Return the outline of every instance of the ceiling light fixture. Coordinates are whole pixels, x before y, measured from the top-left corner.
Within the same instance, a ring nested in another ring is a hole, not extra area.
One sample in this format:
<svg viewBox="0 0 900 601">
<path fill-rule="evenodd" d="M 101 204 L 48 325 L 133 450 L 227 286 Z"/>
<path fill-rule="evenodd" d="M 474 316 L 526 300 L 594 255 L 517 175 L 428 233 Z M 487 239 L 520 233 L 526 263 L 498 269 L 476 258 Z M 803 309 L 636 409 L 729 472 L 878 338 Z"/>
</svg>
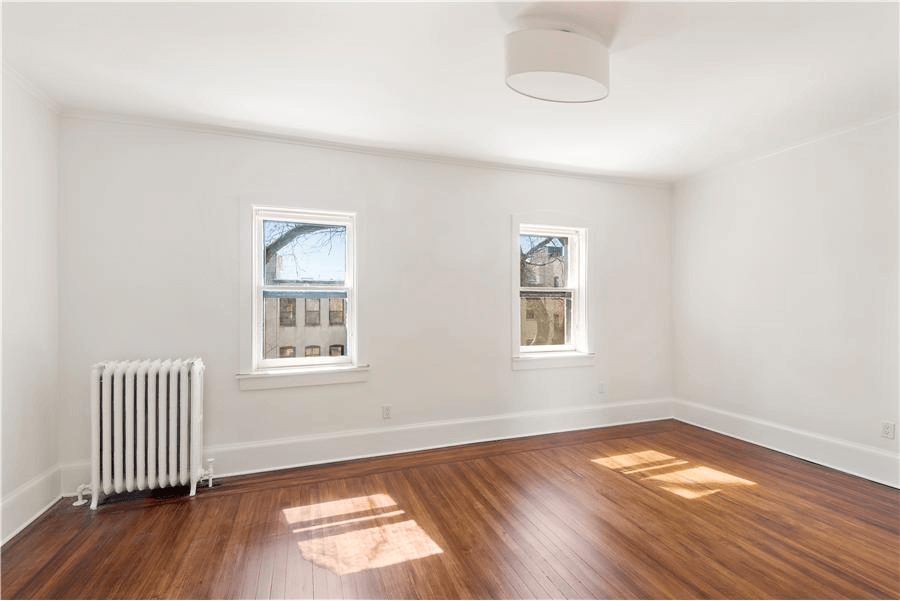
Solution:
<svg viewBox="0 0 900 601">
<path fill-rule="evenodd" d="M 506 37 L 506 84 L 518 93 L 537 99 L 556 102 L 579 103 L 596 101 L 605 98 L 609 92 L 609 52 L 607 46 L 599 40 L 566 30 L 527 29 L 509 33 Z"/>
</svg>

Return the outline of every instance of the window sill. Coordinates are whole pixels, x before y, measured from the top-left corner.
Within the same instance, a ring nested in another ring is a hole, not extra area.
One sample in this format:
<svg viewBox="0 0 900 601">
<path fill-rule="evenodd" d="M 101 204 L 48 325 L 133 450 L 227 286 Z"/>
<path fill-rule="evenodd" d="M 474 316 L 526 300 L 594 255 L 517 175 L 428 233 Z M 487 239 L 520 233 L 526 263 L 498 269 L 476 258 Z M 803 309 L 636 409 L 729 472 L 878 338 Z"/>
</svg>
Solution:
<svg viewBox="0 0 900 601">
<path fill-rule="evenodd" d="M 282 369 L 263 371 L 252 373 L 240 373 L 236 375 L 241 391 L 299 387 L 363 382 L 368 380 L 369 364 L 362 365 L 351 365 L 312 367 L 308 367 L 286 370 Z"/>
<path fill-rule="evenodd" d="M 595 365 L 596 356 L 594 353 L 572 352 L 548 352 L 544 353 L 533 353 L 523 354 L 518 357 L 512 357 L 512 367 L 513 371 L 534 369 L 576 367 L 587 367 Z"/>
</svg>

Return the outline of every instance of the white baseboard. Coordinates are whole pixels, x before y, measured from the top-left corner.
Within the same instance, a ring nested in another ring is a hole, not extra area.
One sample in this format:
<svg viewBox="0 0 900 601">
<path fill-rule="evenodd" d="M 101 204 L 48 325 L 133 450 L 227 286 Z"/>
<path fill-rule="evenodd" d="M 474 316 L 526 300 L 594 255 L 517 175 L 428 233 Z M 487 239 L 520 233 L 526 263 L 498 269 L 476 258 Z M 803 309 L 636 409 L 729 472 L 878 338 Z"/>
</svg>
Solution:
<svg viewBox="0 0 900 601">
<path fill-rule="evenodd" d="M 60 466 L 56 465 L 28 481 L 3 497 L 0 503 L 0 515 L 2 515 L 2 524 L 0 531 L 1 544 L 4 544 L 42 514 L 60 498 Z"/>
<path fill-rule="evenodd" d="M 680 399 L 672 399 L 672 417 L 678 420 L 828 467 L 896 488 L 900 488 L 900 455 L 880 448 L 864 445 L 747 416 Z"/>
<path fill-rule="evenodd" d="M 390 427 L 354 430 L 232 445 L 218 445 L 207 447 L 206 456 L 215 458 L 216 475 L 228 476 L 430 449 L 480 442 L 670 418 L 671 412 L 669 398 L 664 398 L 547 410 L 530 411 L 472 418 L 436 421 Z"/>
</svg>

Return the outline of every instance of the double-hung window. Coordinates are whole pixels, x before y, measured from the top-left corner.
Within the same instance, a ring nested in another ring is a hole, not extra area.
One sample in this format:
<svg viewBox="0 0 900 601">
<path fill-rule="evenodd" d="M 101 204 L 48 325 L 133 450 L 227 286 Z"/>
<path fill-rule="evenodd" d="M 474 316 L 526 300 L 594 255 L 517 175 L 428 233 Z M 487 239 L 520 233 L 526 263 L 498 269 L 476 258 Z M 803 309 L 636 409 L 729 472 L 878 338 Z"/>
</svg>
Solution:
<svg viewBox="0 0 900 601">
<path fill-rule="evenodd" d="M 583 258 L 586 241 L 585 229 L 520 224 L 518 234 L 518 296 L 517 300 L 518 326 L 518 356 L 523 357 L 539 353 L 572 352 L 587 353 L 587 338 L 585 324 L 585 266 Z"/>
<path fill-rule="evenodd" d="M 354 336 L 352 315 L 355 311 L 354 276 L 354 215 L 345 213 L 331 213 L 255 207 L 254 212 L 254 302 L 253 361 L 254 369 L 293 368 L 346 364 L 353 363 Z"/>
</svg>

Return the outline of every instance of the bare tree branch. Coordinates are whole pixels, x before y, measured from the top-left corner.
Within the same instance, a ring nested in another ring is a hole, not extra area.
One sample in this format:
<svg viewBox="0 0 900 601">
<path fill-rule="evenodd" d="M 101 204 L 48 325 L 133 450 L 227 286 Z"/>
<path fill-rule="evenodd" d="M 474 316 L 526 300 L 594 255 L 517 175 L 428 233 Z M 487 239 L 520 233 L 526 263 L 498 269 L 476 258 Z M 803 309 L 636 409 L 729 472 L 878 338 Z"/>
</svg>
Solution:
<svg viewBox="0 0 900 601">
<path fill-rule="evenodd" d="M 297 237 L 308 234 L 325 231 L 334 231 L 344 226 L 337 226 L 322 224 L 296 223 L 284 231 L 281 235 L 266 246 L 266 255 L 265 259 L 267 263 L 276 255 L 279 250 L 292 243 Z"/>
<path fill-rule="evenodd" d="M 537 251 L 551 244 L 555 240 L 559 239 L 556 236 L 546 237 L 526 251 L 523 251 L 520 246 L 520 281 L 526 281 L 527 266 L 540 267 L 556 262 L 562 262 L 562 257 L 553 257 L 545 263 L 537 263 L 533 260 Z M 529 240 L 538 236 L 529 236 Z"/>
<path fill-rule="evenodd" d="M 522 257 L 527 257 L 533 255 L 535 252 L 551 243 L 554 237 L 547 237 L 542 241 L 534 246 L 526 252 L 522 252 L 520 248 L 520 253 Z"/>
</svg>

